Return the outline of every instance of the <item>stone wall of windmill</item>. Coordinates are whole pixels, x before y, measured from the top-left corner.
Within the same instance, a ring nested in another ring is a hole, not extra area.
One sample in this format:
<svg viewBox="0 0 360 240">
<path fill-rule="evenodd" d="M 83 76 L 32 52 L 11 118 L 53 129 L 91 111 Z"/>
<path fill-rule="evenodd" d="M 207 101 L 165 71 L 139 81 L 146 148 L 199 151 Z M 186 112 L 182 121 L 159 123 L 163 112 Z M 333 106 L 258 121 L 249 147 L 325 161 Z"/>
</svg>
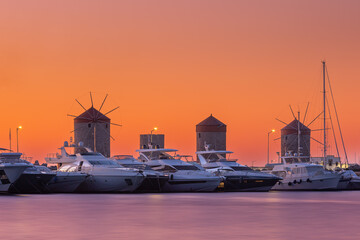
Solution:
<svg viewBox="0 0 360 240">
<path fill-rule="evenodd" d="M 300 154 L 304 156 L 310 156 L 310 148 L 311 130 L 303 124 L 296 119 L 283 128 L 281 130 L 281 156 L 285 156 L 287 152 L 288 153 L 290 152 L 293 154 L 298 153 L 298 125 L 300 128 Z"/>
<path fill-rule="evenodd" d="M 210 149 L 213 150 L 226 150 L 226 136 L 227 126 L 223 123 L 217 119 L 211 114 L 210 116 L 198 124 L 196 126 L 196 146 L 197 144 L 196 150 L 199 151 L 204 151 L 205 149 L 205 144 L 210 145 Z"/>
<path fill-rule="evenodd" d="M 110 119 L 94 108 L 92 107 L 74 119 L 74 140 L 75 144 L 79 145 L 79 142 L 83 142 L 84 146 L 89 148 L 94 151 L 98 152 L 102 154 L 106 157 L 110 157 Z"/>
</svg>

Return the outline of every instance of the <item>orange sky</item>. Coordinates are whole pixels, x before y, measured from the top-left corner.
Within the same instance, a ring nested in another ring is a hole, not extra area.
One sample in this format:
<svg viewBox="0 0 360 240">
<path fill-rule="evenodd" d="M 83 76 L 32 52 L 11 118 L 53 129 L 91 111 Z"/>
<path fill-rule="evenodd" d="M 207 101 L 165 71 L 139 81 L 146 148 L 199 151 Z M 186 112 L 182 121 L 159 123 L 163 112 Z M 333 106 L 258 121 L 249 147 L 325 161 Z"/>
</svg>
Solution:
<svg viewBox="0 0 360 240">
<path fill-rule="evenodd" d="M 156 125 L 165 136 L 166 146 L 179 149 L 181 154 L 193 154 L 195 150 L 195 125 L 211 114 L 228 125 L 228 150 L 232 150 L 242 163 L 260 165 L 266 162 L 267 132 L 272 128 L 280 129 L 283 125 L 274 119 L 278 117 L 287 123 L 292 120 L 288 105 L 292 104 L 295 111 L 299 108 L 303 111 L 310 100 L 309 120 L 321 112 L 321 60 L 326 58 L 350 161 L 354 161 L 356 152 L 360 155 L 359 124 L 360 110 L 359 105 L 360 1 L 334 1 L 328 0 L 310 1 L 212 1 L 208 0 L 156 1 L 94 1 L 87 0 L 77 1 L 17 1 L 0 1 L 0 64 L 2 116 L 0 134 L 0 147 L 9 147 L 8 134 L 9 128 L 13 128 L 13 146 L 15 146 L 15 129 L 18 124 L 24 125 L 19 137 L 21 151 L 42 161 L 48 152 L 54 152 L 70 135 L 74 123 L 66 114 L 81 114 L 81 109 L 73 99 L 77 98 L 89 107 L 90 103 L 88 92 L 94 92 L 96 104 L 100 104 L 106 93 L 110 95 L 104 111 L 120 105 L 120 110 L 110 114 L 111 120 L 124 126 L 112 128 L 112 136 L 117 140 L 112 143 L 112 154 L 132 154 L 139 146 L 139 133 L 147 133 Z M 271 141 L 271 158 L 275 159 L 280 143 Z M 313 155 L 321 155 L 320 145 L 312 142 Z M 319 121 L 312 127 L 317 129 L 321 126 Z M 279 137 L 279 130 L 272 138 Z M 321 140 L 320 136 L 314 133 L 314 137 Z"/>
</svg>

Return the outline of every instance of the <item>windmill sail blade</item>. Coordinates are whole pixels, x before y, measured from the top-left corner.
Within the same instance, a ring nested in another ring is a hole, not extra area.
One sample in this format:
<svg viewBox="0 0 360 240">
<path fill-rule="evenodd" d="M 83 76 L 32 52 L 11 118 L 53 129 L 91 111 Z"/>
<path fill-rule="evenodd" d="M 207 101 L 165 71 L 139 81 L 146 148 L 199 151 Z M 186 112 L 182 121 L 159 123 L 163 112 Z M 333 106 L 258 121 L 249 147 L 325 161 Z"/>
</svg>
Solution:
<svg viewBox="0 0 360 240">
<path fill-rule="evenodd" d="M 298 129 L 296 128 L 281 120 L 277 118 L 275 118 L 276 120 L 296 130 Z"/>
<path fill-rule="evenodd" d="M 75 99 L 78 104 L 86 111 L 86 108 L 76 99 Z"/>
<path fill-rule="evenodd" d="M 71 131 L 70 133 L 72 133 L 79 130 L 83 128 L 85 128 L 85 126 L 81 126 L 83 127 L 80 127 Z"/>
<path fill-rule="evenodd" d="M 295 120 L 296 119 L 297 119 L 295 115 L 291 106 L 292 105 L 289 105 L 291 112 Z"/>
<path fill-rule="evenodd" d="M 108 95 L 107 93 L 99 109 L 99 113 L 100 112 L 108 96 Z"/>
<path fill-rule="evenodd" d="M 325 145 L 323 143 L 315 139 L 316 138 L 311 137 L 311 139 L 317 142 L 322 145 Z"/>
<path fill-rule="evenodd" d="M 287 125 L 289 124 L 277 118 L 275 118 L 276 120 L 286 125 Z"/>
<path fill-rule="evenodd" d="M 114 123 L 109 123 L 112 125 L 118 126 L 122 127 L 122 125 Z"/>
<path fill-rule="evenodd" d="M 307 126 L 308 127 L 319 117 L 324 113 L 322 111 L 318 116 L 313 119 Z"/>
<path fill-rule="evenodd" d="M 119 108 L 119 106 L 115 108 L 104 114 L 105 116 L 110 113 L 114 111 Z"/>
<path fill-rule="evenodd" d="M 72 115 L 71 114 L 67 114 L 67 116 L 71 116 L 71 117 L 83 119 L 90 120 L 90 121 L 93 119 L 85 117 L 81 116 L 82 117 L 78 116 Z"/>
<path fill-rule="evenodd" d="M 93 107 L 93 100 L 91 92 L 90 93 L 91 106 Z"/>
<path fill-rule="evenodd" d="M 311 131 L 322 131 L 325 129 L 313 129 L 315 130 L 312 129 Z M 330 130 L 332 128 L 326 128 L 325 130 Z"/>
<path fill-rule="evenodd" d="M 308 102 L 304 116 L 303 123 L 304 125 L 305 123 L 306 117 L 308 110 L 309 104 L 311 103 Z"/>
</svg>

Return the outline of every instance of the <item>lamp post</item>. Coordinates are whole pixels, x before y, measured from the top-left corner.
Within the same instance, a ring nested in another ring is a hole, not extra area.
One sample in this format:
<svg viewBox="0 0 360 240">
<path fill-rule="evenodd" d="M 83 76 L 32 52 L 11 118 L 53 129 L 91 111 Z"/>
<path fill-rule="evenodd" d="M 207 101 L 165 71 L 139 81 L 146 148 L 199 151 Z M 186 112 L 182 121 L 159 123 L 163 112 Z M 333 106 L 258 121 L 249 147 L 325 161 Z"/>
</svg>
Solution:
<svg viewBox="0 0 360 240">
<path fill-rule="evenodd" d="M 22 126 L 18 126 L 16 129 L 16 133 L 17 147 L 17 152 L 19 152 L 19 148 L 18 139 L 18 133 L 19 129 L 22 129 Z"/>
<path fill-rule="evenodd" d="M 151 130 L 150 140 L 151 148 L 153 145 L 152 141 L 153 131 L 157 131 L 158 129 L 159 128 L 155 127 Z"/>
<path fill-rule="evenodd" d="M 271 133 L 275 132 L 275 129 L 273 129 L 269 132 L 268 133 L 268 137 L 267 141 L 268 139 L 267 144 L 267 164 L 269 164 L 269 138 Z"/>
</svg>

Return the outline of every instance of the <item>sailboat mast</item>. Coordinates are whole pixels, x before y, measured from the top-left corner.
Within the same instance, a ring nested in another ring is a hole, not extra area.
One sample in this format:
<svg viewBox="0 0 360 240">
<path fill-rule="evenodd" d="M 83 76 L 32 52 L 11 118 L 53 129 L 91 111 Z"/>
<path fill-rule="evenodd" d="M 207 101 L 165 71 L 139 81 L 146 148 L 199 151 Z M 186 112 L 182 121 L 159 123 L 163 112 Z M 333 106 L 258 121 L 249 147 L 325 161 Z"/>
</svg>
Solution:
<svg viewBox="0 0 360 240">
<path fill-rule="evenodd" d="M 324 167 L 326 167 L 326 158 L 327 154 L 326 129 L 326 86 L 325 75 L 326 70 L 325 61 L 322 62 L 323 66 L 323 113 L 324 117 L 323 126 L 324 138 L 323 142 L 324 146 L 323 151 L 323 155 Z"/>
<path fill-rule="evenodd" d="M 298 117 L 297 126 L 298 130 L 298 134 L 297 138 L 298 137 L 297 141 L 298 143 L 297 151 L 297 155 L 300 156 L 301 148 L 300 142 L 301 140 L 301 135 L 300 124 L 300 120 L 299 122 L 300 118 L 300 112 L 298 112 Z"/>
</svg>

